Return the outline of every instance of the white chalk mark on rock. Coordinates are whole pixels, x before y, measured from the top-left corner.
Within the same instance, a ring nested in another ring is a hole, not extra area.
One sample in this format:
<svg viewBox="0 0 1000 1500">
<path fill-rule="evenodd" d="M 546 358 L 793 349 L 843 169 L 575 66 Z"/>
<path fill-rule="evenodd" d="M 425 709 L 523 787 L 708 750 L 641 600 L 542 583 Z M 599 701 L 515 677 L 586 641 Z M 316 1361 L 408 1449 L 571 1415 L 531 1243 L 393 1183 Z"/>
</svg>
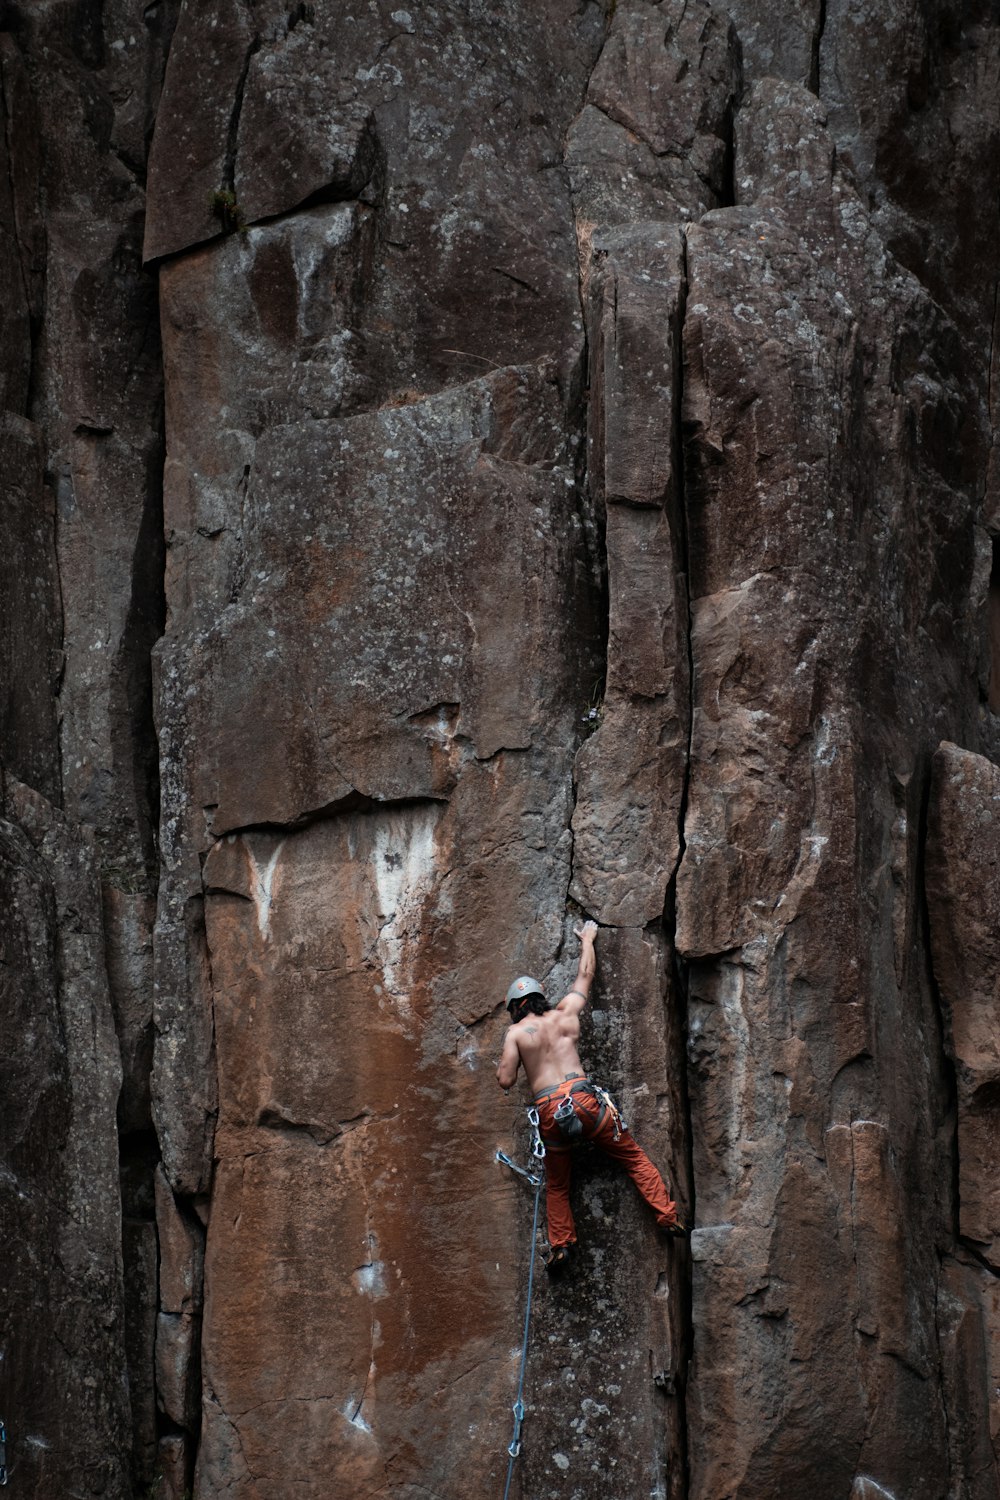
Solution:
<svg viewBox="0 0 1000 1500">
<path fill-rule="evenodd" d="M 435 884 L 438 875 L 435 846 L 435 828 L 440 814 L 437 807 L 432 806 L 404 816 L 392 815 L 379 823 L 374 834 L 372 861 L 380 928 L 376 945 L 387 990 L 399 1001 L 405 1001 L 409 987 L 407 952 L 411 940 L 418 936 L 423 903 Z"/>
<path fill-rule="evenodd" d="M 470 1071 L 476 1071 L 478 1064 L 479 1050 L 474 1036 L 467 1032 L 462 1037 L 457 1045 L 457 1056 L 459 1061 L 464 1063 Z"/>
<path fill-rule="evenodd" d="M 894 1494 L 869 1476 L 857 1475 L 851 1490 L 850 1500 L 895 1500 Z"/>
<path fill-rule="evenodd" d="M 274 883 L 279 857 L 285 841 L 280 840 L 262 870 L 248 842 L 244 841 L 250 872 L 250 885 L 252 898 L 255 904 L 258 926 L 261 936 L 266 940 L 269 936 L 272 903 L 274 894 Z"/>
<path fill-rule="evenodd" d="M 352 1280 L 358 1292 L 376 1299 L 385 1297 L 387 1293 L 385 1282 L 385 1264 L 380 1261 L 373 1261 L 357 1268 L 352 1274 Z"/>
<path fill-rule="evenodd" d="M 372 1435 L 372 1428 L 361 1412 L 361 1407 L 364 1397 L 364 1392 L 361 1400 L 357 1403 L 350 1399 L 342 1410 L 342 1414 L 351 1425 L 369 1435 Z"/>
</svg>

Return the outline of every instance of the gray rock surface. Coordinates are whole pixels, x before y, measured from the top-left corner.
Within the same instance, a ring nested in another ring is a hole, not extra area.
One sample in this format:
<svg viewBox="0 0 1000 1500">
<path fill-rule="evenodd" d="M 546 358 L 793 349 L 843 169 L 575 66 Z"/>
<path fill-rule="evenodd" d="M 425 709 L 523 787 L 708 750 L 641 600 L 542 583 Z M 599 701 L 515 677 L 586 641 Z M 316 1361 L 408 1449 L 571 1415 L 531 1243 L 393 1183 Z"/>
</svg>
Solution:
<svg viewBox="0 0 1000 1500">
<path fill-rule="evenodd" d="M 131 1439 L 123 1322 L 122 1210 L 119 1195 L 115 1104 L 122 1080 L 106 974 L 98 871 L 93 839 L 35 791 L 5 776 L 0 831 L 0 879 L 3 885 L 4 961 L 2 968 L 7 1083 L 2 1092 L 3 1171 L 0 1175 L 0 1233 L 5 1249 L 2 1297 L 4 1414 L 10 1436 L 8 1462 L 13 1480 L 28 1494 L 69 1494 L 82 1482 L 90 1493 L 128 1493 Z"/>
</svg>

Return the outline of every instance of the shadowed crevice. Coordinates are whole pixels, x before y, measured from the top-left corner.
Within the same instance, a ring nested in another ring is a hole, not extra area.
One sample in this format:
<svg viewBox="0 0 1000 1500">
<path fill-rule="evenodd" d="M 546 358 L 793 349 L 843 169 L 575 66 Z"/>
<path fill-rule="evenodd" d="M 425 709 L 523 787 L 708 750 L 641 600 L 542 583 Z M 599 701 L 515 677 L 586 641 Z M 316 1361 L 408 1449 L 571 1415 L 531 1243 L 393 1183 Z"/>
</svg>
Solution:
<svg viewBox="0 0 1000 1500">
<path fill-rule="evenodd" d="M 932 777 L 928 766 L 921 790 L 917 847 L 914 871 L 916 890 L 916 917 L 921 929 L 919 951 L 926 967 L 926 980 L 929 990 L 937 1029 L 935 1038 L 940 1080 L 946 1096 L 944 1117 L 947 1121 L 950 1176 L 948 1191 L 950 1206 L 949 1219 L 955 1242 L 961 1244 L 959 1232 L 960 1181 L 958 1126 L 959 1093 L 957 1069 L 951 1049 L 951 1025 L 945 1000 L 935 972 L 930 936 L 931 924 L 926 875 L 930 812 L 932 792 Z"/>
<path fill-rule="evenodd" d="M 154 893 L 157 885 L 160 800 L 159 757 L 154 715 L 152 653 L 165 628 L 165 546 L 163 530 L 163 471 L 164 447 L 162 429 L 149 454 L 143 509 L 132 556 L 129 604 L 112 678 L 112 691 L 121 713 L 112 724 L 114 759 L 132 781 L 145 884 Z"/>
<path fill-rule="evenodd" d="M 235 193 L 235 173 L 239 128 L 246 86 L 252 59 L 262 46 L 260 35 L 256 34 L 247 49 L 235 92 L 227 130 L 227 136 L 223 172 L 222 189 L 231 194 Z M 248 8 L 247 12 L 251 29 L 255 21 L 252 12 Z"/>
<path fill-rule="evenodd" d="M 810 71 L 808 87 L 817 97 L 821 97 L 821 80 L 822 46 L 826 22 L 827 0 L 819 0 L 819 8 L 811 46 Z"/>
<path fill-rule="evenodd" d="M 250 835 L 268 835 L 273 836 L 301 832 L 318 824 L 356 813 L 389 813 L 440 806 L 448 801 L 447 796 L 425 795 L 382 800 L 353 790 L 344 796 L 282 822 L 265 822 L 214 829 L 211 836 L 217 842 L 225 838 L 233 839 Z M 527 753 L 503 748 L 495 754 Z"/>
<path fill-rule="evenodd" d="M 678 858 L 667 887 L 663 924 L 674 967 L 667 1040 L 670 1051 L 670 1067 L 677 1081 L 682 1106 L 684 1137 L 682 1147 L 689 1199 L 684 1208 L 689 1226 L 693 1227 L 696 1204 L 693 1158 L 692 1121 L 687 1071 L 688 967 L 676 949 L 677 880 L 686 849 L 685 824 L 690 791 L 693 745 L 694 673 L 691 602 L 691 566 L 682 421 L 684 390 L 684 356 L 683 343 L 688 281 L 688 235 L 682 230 L 682 274 L 679 290 L 673 378 L 673 445 L 676 542 L 680 566 L 678 570 L 682 582 L 687 656 L 687 714 L 688 740 L 677 820 Z M 683 1347 L 678 1352 L 676 1394 L 684 1485 L 676 1493 L 686 1495 L 690 1492 L 690 1458 L 686 1400 L 688 1374 L 693 1353 L 694 1334 L 692 1310 L 692 1265 L 689 1249 L 684 1259 L 685 1273 L 682 1288 Z M 728 122 L 727 182 L 732 187 L 732 112 L 730 107 Z"/>
</svg>

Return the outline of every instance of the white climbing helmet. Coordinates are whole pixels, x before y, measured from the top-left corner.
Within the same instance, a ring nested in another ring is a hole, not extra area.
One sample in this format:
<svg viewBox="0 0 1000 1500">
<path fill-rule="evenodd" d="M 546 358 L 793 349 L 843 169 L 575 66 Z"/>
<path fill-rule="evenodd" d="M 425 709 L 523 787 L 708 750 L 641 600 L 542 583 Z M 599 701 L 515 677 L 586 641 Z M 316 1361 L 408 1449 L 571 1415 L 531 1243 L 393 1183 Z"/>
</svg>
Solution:
<svg viewBox="0 0 1000 1500">
<path fill-rule="evenodd" d="M 506 997 L 507 1010 L 513 1013 L 513 1009 L 532 994 L 538 994 L 544 998 L 545 994 L 543 986 L 531 976 L 521 976 L 512 983 L 508 989 Z"/>
</svg>

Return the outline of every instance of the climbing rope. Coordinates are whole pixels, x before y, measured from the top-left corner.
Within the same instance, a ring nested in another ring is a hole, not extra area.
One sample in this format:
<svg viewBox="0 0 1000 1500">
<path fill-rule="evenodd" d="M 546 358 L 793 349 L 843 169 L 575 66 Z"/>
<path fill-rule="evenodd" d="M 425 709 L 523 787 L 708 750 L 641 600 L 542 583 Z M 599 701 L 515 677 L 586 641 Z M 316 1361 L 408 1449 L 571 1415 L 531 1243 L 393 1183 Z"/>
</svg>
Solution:
<svg viewBox="0 0 1000 1500">
<path fill-rule="evenodd" d="M 533 1171 L 517 1166 L 502 1150 L 497 1150 L 495 1159 L 507 1166 L 523 1177 L 535 1188 L 528 1284 L 517 1396 L 512 1408 L 514 1419 L 513 1435 L 507 1450 L 509 1459 L 503 1500 L 508 1500 L 515 1462 L 521 1451 L 521 1429 L 524 1417 L 523 1392 L 527 1358 L 533 1292 L 537 1231 L 541 1188 L 544 1181 L 544 1167 L 545 1147 L 540 1135 L 538 1109 L 532 1106 L 527 1113 L 532 1132 L 532 1157 L 537 1164 L 537 1169 Z"/>
</svg>

